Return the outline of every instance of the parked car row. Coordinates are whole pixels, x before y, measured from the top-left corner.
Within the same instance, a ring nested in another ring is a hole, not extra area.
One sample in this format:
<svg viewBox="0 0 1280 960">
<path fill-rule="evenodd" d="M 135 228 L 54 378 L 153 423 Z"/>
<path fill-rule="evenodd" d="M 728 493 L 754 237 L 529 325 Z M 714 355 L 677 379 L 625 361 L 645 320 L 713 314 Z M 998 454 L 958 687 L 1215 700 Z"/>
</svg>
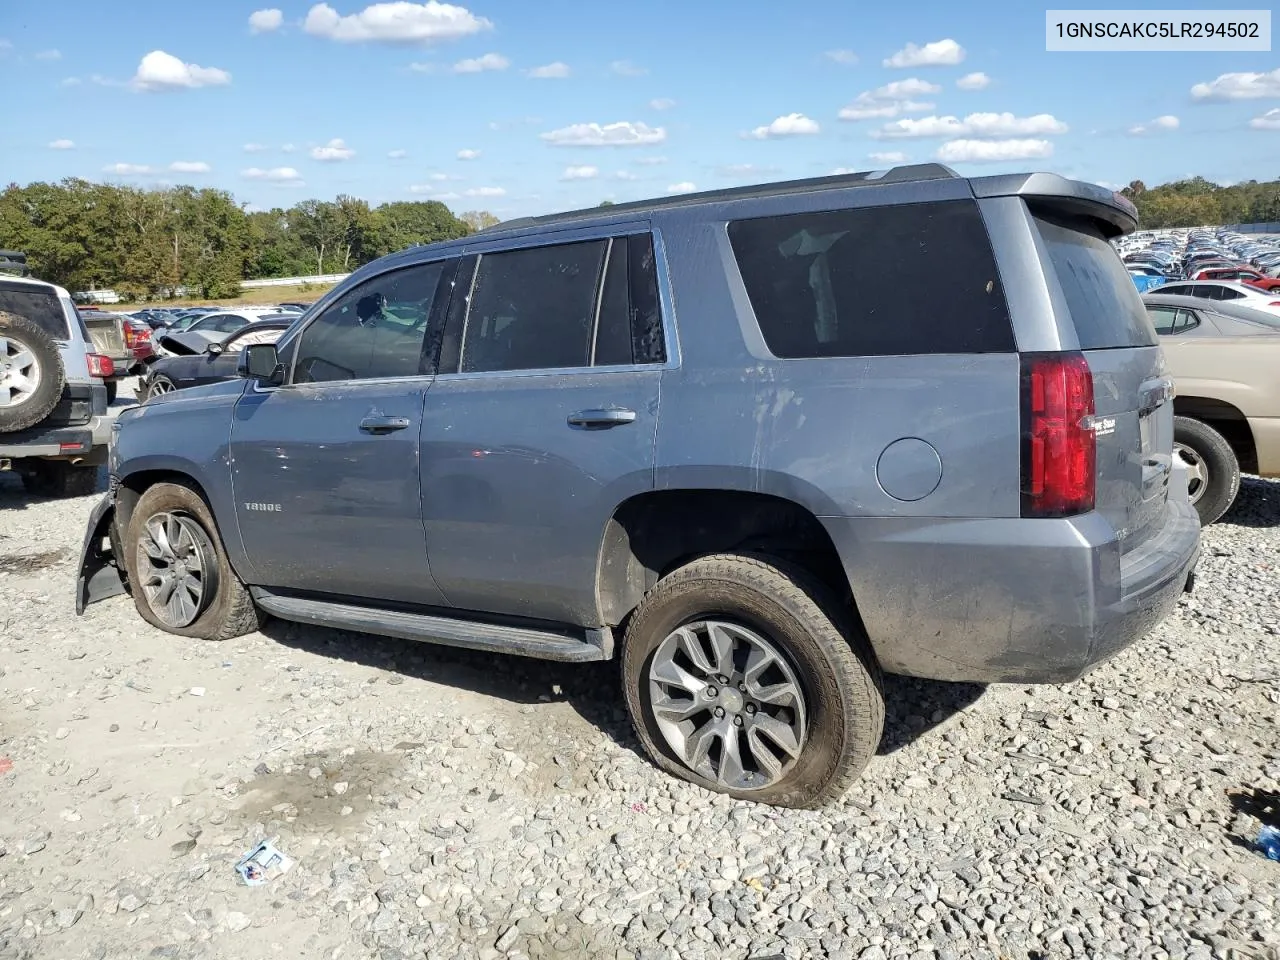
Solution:
<svg viewBox="0 0 1280 960">
<path fill-rule="evenodd" d="M 1189 230 L 1139 233 L 1116 241 L 1115 246 L 1120 253 L 1138 290 L 1144 293 L 1162 286 L 1166 282 L 1185 280 L 1207 280 L 1240 282 L 1266 292 L 1280 291 L 1280 238 L 1249 236 L 1225 230 Z"/>
</svg>

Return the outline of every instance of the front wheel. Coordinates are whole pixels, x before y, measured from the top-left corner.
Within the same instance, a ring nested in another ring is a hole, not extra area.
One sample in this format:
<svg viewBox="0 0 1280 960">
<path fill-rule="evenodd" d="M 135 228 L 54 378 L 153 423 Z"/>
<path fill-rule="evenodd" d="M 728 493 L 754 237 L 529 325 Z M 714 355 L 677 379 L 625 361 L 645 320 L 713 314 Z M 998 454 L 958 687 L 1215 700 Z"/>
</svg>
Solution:
<svg viewBox="0 0 1280 960">
<path fill-rule="evenodd" d="M 1207 526 L 1218 520 L 1230 507 L 1236 498 L 1241 480 L 1238 458 L 1228 442 L 1217 430 L 1202 421 L 1187 417 L 1175 416 L 1174 421 L 1174 455 L 1180 457 L 1188 471 L 1188 493 L 1190 501 L 1199 514 L 1202 526 Z"/>
<path fill-rule="evenodd" d="M 152 379 L 147 388 L 146 399 L 151 399 L 154 397 L 173 392 L 177 389 L 176 385 L 171 379 L 164 375 L 158 374 Z"/>
<path fill-rule="evenodd" d="M 261 616 L 248 591 L 230 566 L 210 510 L 200 495 L 185 485 L 161 482 L 147 489 L 139 499 L 125 531 L 123 555 L 138 614 L 153 625 L 172 634 L 211 640 L 229 639 L 251 633 L 261 626 Z"/>
<path fill-rule="evenodd" d="M 657 765 L 671 774 L 733 797 L 789 807 L 819 807 L 836 800 L 867 765 L 881 740 L 884 710 L 879 672 L 868 645 L 828 590 L 804 571 L 773 559 L 744 555 L 718 555 L 698 559 L 661 580 L 633 615 L 624 640 L 622 667 L 627 705 L 641 742 Z"/>
</svg>

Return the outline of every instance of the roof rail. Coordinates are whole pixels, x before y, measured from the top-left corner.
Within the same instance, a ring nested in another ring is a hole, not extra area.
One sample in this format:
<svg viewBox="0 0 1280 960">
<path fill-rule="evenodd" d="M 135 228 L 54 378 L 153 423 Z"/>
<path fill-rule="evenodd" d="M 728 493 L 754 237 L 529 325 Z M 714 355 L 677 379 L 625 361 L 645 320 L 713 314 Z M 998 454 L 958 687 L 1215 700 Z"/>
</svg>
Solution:
<svg viewBox="0 0 1280 960">
<path fill-rule="evenodd" d="M 886 170 L 874 170 L 729 188 L 575 210 L 546 215 L 525 217 L 504 221 L 478 232 L 484 234 L 614 214 L 655 210 L 779 194 L 797 193 L 856 186 L 958 178 L 959 174 L 943 164 L 927 163 L 897 166 Z"/>
</svg>

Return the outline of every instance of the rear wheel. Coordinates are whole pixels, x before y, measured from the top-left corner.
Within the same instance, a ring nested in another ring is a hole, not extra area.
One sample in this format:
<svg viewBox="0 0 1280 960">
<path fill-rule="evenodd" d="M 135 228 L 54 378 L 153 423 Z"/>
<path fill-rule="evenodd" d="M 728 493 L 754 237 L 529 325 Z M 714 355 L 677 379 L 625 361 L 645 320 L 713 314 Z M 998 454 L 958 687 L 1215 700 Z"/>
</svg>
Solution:
<svg viewBox="0 0 1280 960">
<path fill-rule="evenodd" d="M 628 708 L 642 743 L 657 765 L 672 774 L 737 798 L 791 807 L 819 807 L 837 799 L 866 766 L 880 742 L 884 710 L 878 670 L 866 642 L 826 588 L 802 570 L 773 559 L 742 555 L 720 555 L 698 559 L 661 580 L 633 615 L 623 644 L 623 679 Z"/>
<path fill-rule="evenodd" d="M 57 345 L 43 329 L 25 317 L 0 311 L 0 432 L 16 432 L 36 425 L 48 416 L 61 398 L 65 375 Z"/>
<path fill-rule="evenodd" d="M 1188 472 L 1188 496 L 1199 514 L 1202 525 L 1206 526 L 1216 521 L 1230 508 L 1238 493 L 1241 478 L 1238 459 L 1227 440 L 1216 430 L 1204 422 L 1188 417 L 1174 417 L 1174 455 L 1181 458 Z"/>
<path fill-rule="evenodd" d="M 176 635 L 224 641 L 259 629 L 262 618 L 246 588 L 229 564 L 212 516 L 203 499 L 190 487 L 162 482 L 148 489 L 140 498 L 130 518 L 123 545 L 123 554 L 135 604 L 141 616 L 154 626 Z"/>
</svg>

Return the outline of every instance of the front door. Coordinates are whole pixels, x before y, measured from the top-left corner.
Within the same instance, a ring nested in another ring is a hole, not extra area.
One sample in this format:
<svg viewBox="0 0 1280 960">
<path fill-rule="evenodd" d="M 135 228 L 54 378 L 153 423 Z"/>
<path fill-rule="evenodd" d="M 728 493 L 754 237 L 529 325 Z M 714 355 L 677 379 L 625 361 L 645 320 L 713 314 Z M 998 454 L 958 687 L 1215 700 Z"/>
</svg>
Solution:
<svg viewBox="0 0 1280 960">
<path fill-rule="evenodd" d="M 433 573 L 448 602 L 461 609 L 591 626 L 598 625 L 595 586 L 602 537 L 615 507 L 631 496 L 652 489 L 660 381 L 666 358 L 651 238 L 647 233 L 483 253 L 459 274 L 460 290 L 474 269 L 469 298 L 451 307 L 439 375 L 427 396 L 422 428 L 424 518 Z"/>
<path fill-rule="evenodd" d="M 281 350 L 287 366 L 286 384 L 276 388 L 251 387 L 237 404 L 230 446 L 239 529 L 255 582 L 263 586 L 336 594 L 354 598 L 437 605 L 444 601 L 431 576 L 425 546 L 420 493 L 419 448 L 424 398 L 431 383 L 423 347 L 434 298 L 442 273 L 453 264 L 435 263 L 408 267 L 369 279 L 329 305 Z"/>
</svg>

